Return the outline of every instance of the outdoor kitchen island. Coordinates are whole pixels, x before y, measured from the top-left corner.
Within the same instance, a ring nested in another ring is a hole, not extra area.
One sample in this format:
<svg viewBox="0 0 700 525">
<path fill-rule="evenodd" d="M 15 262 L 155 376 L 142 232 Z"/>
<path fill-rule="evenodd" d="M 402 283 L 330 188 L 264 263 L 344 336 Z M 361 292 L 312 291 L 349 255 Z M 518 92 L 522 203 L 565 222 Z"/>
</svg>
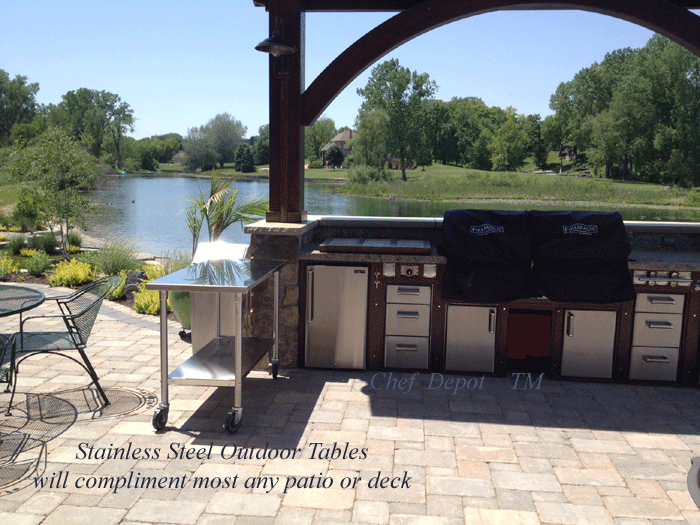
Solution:
<svg viewBox="0 0 700 525">
<path fill-rule="evenodd" d="M 551 376 L 616 381 L 660 381 L 698 386 L 698 344 L 700 325 L 700 224 L 625 222 L 633 248 L 628 263 L 636 298 L 618 303 L 556 302 L 542 297 L 487 304 L 443 300 L 441 291 L 447 259 L 436 250 L 444 242 L 441 218 L 314 217 L 302 224 L 257 223 L 246 228 L 252 235 L 251 246 L 263 252 L 283 246 L 286 259 L 297 249 L 296 264 L 288 266 L 286 297 L 296 297 L 297 323 L 295 362 L 285 366 L 309 367 L 305 359 L 305 330 L 308 318 L 308 270 L 317 265 L 366 267 L 368 278 L 364 369 L 377 370 L 452 372 L 463 375 L 505 375 L 520 371 L 544 372 Z M 423 240 L 430 242 L 430 253 L 357 253 L 319 250 L 324 241 L 335 238 Z"/>
</svg>

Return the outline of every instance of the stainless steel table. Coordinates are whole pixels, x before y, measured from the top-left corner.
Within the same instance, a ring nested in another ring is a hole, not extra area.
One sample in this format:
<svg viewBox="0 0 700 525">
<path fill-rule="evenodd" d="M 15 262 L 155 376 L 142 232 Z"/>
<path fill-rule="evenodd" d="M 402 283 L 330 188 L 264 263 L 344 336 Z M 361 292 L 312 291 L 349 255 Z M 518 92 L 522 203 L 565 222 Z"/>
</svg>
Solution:
<svg viewBox="0 0 700 525">
<path fill-rule="evenodd" d="M 236 432 L 240 427 L 242 419 L 242 380 L 269 351 L 273 352 L 271 363 L 273 379 L 277 377 L 279 362 L 278 344 L 279 304 L 279 272 L 285 261 L 265 259 L 233 259 L 229 260 L 214 260 L 196 264 L 146 284 L 146 289 L 159 290 L 160 296 L 161 401 L 153 417 L 152 423 L 156 430 L 162 430 L 167 422 L 169 408 L 168 383 L 208 386 L 231 386 L 235 388 L 233 408 L 228 413 L 223 427 L 230 433 Z M 167 291 L 216 293 L 217 315 L 217 336 L 173 372 L 168 373 Z M 242 337 L 241 328 L 242 320 L 242 296 L 270 277 L 274 277 L 274 307 L 273 338 Z M 220 317 L 220 296 L 223 292 L 234 294 L 234 337 L 221 336 Z"/>
</svg>

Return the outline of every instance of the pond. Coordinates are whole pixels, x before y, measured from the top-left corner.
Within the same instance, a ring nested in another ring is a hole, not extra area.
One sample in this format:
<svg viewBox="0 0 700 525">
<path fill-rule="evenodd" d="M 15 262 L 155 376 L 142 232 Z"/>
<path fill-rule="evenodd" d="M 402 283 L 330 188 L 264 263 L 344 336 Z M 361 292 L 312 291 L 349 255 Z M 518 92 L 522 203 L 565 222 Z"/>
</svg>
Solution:
<svg viewBox="0 0 700 525">
<path fill-rule="evenodd" d="M 188 206 L 187 198 L 208 190 L 210 180 L 176 176 L 138 176 L 111 179 L 106 187 L 91 193 L 91 199 L 99 211 L 89 219 L 88 235 L 104 239 L 129 238 L 138 250 L 161 257 L 176 250 L 191 250 L 191 235 L 187 227 L 184 209 Z M 542 205 L 525 202 L 513 204 L 497 202 L 470 203 L 397 200 L 393 203 L 387 198 L 366 197 L 336 193 L 332 184 L 305 183 L 305 207 L 309 215 L 418 217 L 442 217 L 446 210 L 458 208 L 509 209 L 537 209 L 546 210 L 575 208 L 563 205 Z M 628 220 L 700 222 L 700 209 L 694 208 L 625 206 L 611 204 L 585 207 L 597 211 L 619 211 Z M 268 184 L 266 180 L 235 183 L 239 190 L 237 203 L 256 197 L 268 198 Z M 239 225 L 233 225 L 222 235 L 222 240 L 235 243 L 249 243 L 250 236 L 244 233 Z M 205 225 L 200 238 L 205 240 L 207 234 Z"/>
</svg>

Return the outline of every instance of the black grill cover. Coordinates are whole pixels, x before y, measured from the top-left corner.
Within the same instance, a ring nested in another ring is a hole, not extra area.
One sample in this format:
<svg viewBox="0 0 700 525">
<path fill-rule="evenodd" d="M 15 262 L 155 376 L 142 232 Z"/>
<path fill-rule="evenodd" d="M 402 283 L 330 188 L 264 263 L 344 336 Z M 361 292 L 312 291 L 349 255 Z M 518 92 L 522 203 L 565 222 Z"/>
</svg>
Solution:
<svg viewBox="0 0 700 525">
<path fill-rule="evenodd" d="M 482 303 L 496 303 L 505 302 L 532 295 L 530 283 L 531 241 L 527 212 L 480 210 L 452 210 L 446 212 L 443 220 L 444 246 L 447 263 L 443 281 L 442 294 L 443 299 Z"/>
<path fill-rule="evenodd" d="M 575 211 L 567 212 L 556 212 L 530 211 L 533 234 L 533 277 L 538 293 L 558 302 L 581 302 L 608 303 L 632 300 L 635 294 L 626 259 L 632 250 L 621 215 L 616 212 L 611 213 Z"/>
</svg>

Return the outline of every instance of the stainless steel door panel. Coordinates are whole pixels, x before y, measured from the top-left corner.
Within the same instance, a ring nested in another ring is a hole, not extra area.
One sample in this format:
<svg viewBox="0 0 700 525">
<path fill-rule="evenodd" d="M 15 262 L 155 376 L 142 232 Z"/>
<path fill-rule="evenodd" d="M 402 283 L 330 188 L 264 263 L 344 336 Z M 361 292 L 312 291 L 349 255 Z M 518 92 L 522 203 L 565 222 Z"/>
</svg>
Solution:
<svg viewBox="0 0 700 525">
<path fill-rule="evenodd" d="M 634 321 L 633 338 L 632 344 L 635 346 L 670 347 L 678 347 L 680 343 L 682 328 L 682 314 L 674 314 L 640 313 L 635 313 Z"/>
<path fill-rule="evenodd" d="M 422 304 L 430 304 L 431 300 L 431 286 L 400 285 L 387 285 L 387 303 Z"/>
<path fill-rule="evenodd" d="M 684 305 L 684 295 L 669 294 L 651 293 L 637 293 L 635 312 L 646 312 L 673 313 L 682 314 Z"/>
<path fill-rule="evenodd" d="M 367 299 L 368 285 L 368 268 L 315 265 L 308 268 L 307 277 L 307 295 L 305 364 L 312 367 L 364 369 L 365 365 Z"/>
<path fill-rule="evenodd" d="M 387 336 L 385 339 L 385 367 L 400 368 L 409 368 L 428 369 L 428 361 L 429 337 L 413 337 Z"/>
<path fill-rule="evenodd" d="M 615 340 L 616 312 L 604 311 L 567 310 L 565 314 L 565 331 L 562 352 L 561 375 L 577 377 L 612 378 L 612 370 Z"/>
<path fill-rule="evenodd" d="M 631 352 L 630 371 L 629 378 L 636 380 L 676 381 L 677 373 L 679 352 L 679 348 L 665 348 L 633 346 Z"/>
<path fill-rule="evenodd" d="M 430 305 L 412 304 L 387 304 L 386 313 L 386 335 L 417 336 L 428 337 L 430 328 Z"/>
<path fill-rule="evenodd" d="M 447 313 L 446 338 L 446 371 L 494 372 L 495 362 L 496 308 L 448 305 Z"/>
</svg>

